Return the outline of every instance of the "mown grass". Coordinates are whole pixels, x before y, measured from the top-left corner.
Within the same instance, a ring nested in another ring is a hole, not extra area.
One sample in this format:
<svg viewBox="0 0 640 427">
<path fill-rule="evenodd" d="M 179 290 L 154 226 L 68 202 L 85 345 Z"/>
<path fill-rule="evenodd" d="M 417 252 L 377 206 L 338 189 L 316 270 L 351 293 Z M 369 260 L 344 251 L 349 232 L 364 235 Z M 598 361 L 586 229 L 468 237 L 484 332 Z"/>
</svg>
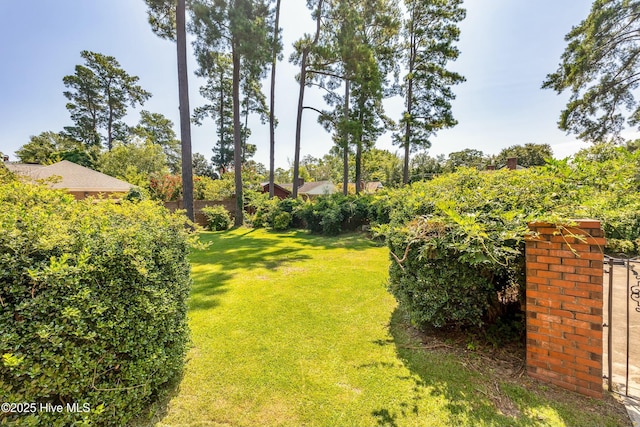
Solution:
<svg viewBox="0 0 640 427">
<path fill-rule="evenodd" d="M 463 357 L 454 353 L 422 349 L 420 340 L 406 324 L 394 300 L 385 289 L 388 265 L 388 250 L 358 235 L 351 235 L 328 238 L 297 231 L 278 233 L 242 228 L 220 233 L 203 233 L 201 239 L 212 246 L 192 254 L 193 284 L 189 316 L 193 344 L 183 378 L 156 426 L 377 426 L 469 425 L 486 426 L 519 425 L 620 425 L 625 420 L 593 400 L 576 398 L 582 406 L 550 399 L 517 384 L 497 381 L 491 376 L 470 368 Z"/>
</svg>

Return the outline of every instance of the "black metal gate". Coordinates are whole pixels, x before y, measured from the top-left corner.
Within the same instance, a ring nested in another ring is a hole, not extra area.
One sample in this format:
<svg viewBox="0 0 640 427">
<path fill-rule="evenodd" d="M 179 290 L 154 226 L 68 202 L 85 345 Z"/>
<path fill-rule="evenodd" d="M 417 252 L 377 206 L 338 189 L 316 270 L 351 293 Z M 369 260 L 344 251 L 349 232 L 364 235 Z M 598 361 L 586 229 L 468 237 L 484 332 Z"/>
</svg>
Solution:
<svg viewBox="0 0 640 427">
<path fill-rule="evenodd" d="M 607 364 L 606 375 L 608 390 L 628 396 L 639 398 L 640 394 L 640 258 L 616 258 L 605 256 L 604 263 L 604 279 L 605 293 L 604 316 L 607 335 L 604 354 Z"/>
</svg>

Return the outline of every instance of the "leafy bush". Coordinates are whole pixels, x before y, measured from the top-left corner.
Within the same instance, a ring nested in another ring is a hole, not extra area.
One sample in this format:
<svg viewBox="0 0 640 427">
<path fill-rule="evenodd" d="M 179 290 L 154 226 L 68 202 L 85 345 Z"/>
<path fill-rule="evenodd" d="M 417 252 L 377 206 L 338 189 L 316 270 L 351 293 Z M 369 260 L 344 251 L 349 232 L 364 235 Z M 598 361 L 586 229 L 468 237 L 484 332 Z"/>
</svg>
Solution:
<svg viewBox="0 0 640 427">
<path fill-rule="evenodd" d="M 571 159 L 550 162 L 549 169 L 577 188 L 577 197 L 567 202 L 574 208 L 568 211 L 575 217 L 587 217 L 600 219 L 607 238 L 607 251 L 613 253 L 623 252 L 632 255 L 640 253 L 638 242 L 640 235 L 640 172 L 640 150 L 631 151 L 624 147 L 608 144 L 597 144 L 580 151 Z M 561 211 L 566 214 L 567 209 Z"/>
<path fill-rule="evenodd" d="M 145 191 L 139 187 L 135 186 L 136 187 L 131 187 L 127 194 L 125 195 L 125 199 L 128 201 L 132 202 L 136 202 L 147 199 L 147 195 Z"/>
<path fill-rule="evenodd" d="M 373 197 L 369 195 L 364 195 L 360 196 L 355 196 L 341 197 L 339 203 L 340 203 L 343 220 L 341 227 L 341 231 L 351 231 L 359 229 L 362 226 L 370 223 L 372 216 L 372 201 Z"/>
<path fill-rule="evenodd" d="M 0 186 L 0 353 L 0 402 L 64 405 L 63 413 L 40 411 L 28 414 L 0 413 L 0 424 L 16 422 L 26 426 L 125 425 L 163 391 L 163 387 L 182 370 L 188 342 L 188 328 L 186 320 L 186 302 L 190 288 L 189 241 L 184 219 L 149 201 L 114 203 L 106 200 L 77 202 L 69 195 L 37 186 L 15 182 Z M 66 410 L 68 404 L 89 408 L 89 412 L 75 412 Z"/>
<path fill-rule="evenodd" d="M 4 162 L 0 161 L 0 183 L 5 183 L 13 181 L 16 179 L 14 174 L 8 170 L 6 166 L 5 167 Z"/>
<path fill-rule="evenodd" d="M 168 175 L 158 175 L 150 177 L 149 186 L 150 195 L 152 199 L 162 201 L 174 201 L 180 199 L 182 196 L 182 180 L 180 175 Z"/>
<path fill-rule="evenodd" d="M 369 211 L 369 219 L 371 224 L 375 225 L 386 224 L 390 222 L 390 216 L 393 209 L 391 194 L 393 194 L 393 190 L 390 192 L 386 190 L 382 190 L 374 195 L 370 202 Z"/>
<path fill-rule="evenodd" d="M 306 227 L 311 231 L 317 233 L 321 233 L 329 235 L 335 235 L 340 232 L 343 219 L 343 213 L 339 201 L 341 196 L 331 195 L 320 196 L 304 205 L 300 211 L 300 215 L 304 222 Z"/>
<path fill-rule="evenodd" d="M 472 169 L 463 169 L 392 193 L 390 202 L 394 207 L 390 213 L 390 223 L 376 228 L 386 235 L 392 258 L 389 286 L 391 291 L 408 312 L 415 324 L 436 326 L 455 325 L 483 325 L 518 307 L 524 288 L 524 239 L 529 221 L 546 217 L 564 205 L 566 198 L 570 198 L 574 189 L 563 180 L 541 168 L 534 168 L 522 171 L 499 171 L 485 173 Z M 530 191 L 534 182 L 536 191 Z"/>
<path fill-rule="evenodd" d="M 292 226 L 297 227 L 302 227 L 302 222 L 298 214 L 300 209 L 304 202 L 300 199 L 292 199 L 288 198 L 280 200 L 276 197 L 269 199 L 268 194 L 249 191 L 248 204 L 249 210 L 255 212 L 250 217 L 250 221 L 254 227 L 269 227 L 278 230 L 285 230 Z"/>
<path fill-rule="evenodd" d="M 228 211 L 222 206 L 209 206 L 201 209 L 201 212 L 205 215 L 207 222 L 207 228 L 212 231 L 218 231 L 227 230 L 231 225 L 232 221 Z"/>
<path fill-rule="evenodd" d="M 478 225 L 462 218 L 462 224 L 456 224 L 441 217 L 418 217 L 402 230 L 394 230 L 388 240 L 392 255 L 390 270 L 389 289 L 408 313 L 415 324 L 422 326 L 428 325 L 439 327 L 452 325 L 463 326 L 480 326 L 507 311 L 508 302 L 518 303 L 518 285 L 523 284 L 524 262 L 522 243 L 525 231 L 515 223 L 511 231 L 503 229 L 496 233 L 488 232 L 489 227 L 472 231 Z M 511 300 L 505 297 L 511 295 Z"/>
<path fill-rule="evenodd" d="M 272 227 L 275 230 L 287 230 L 290 225 L 292 220 L 292 216 L 289 212 L 281 211 L 273 218 Z"/>
<path fill-rule="evenodd" d="M 351 195 L 345 196 L 341 194 L 328 195 L 320 196 L 308 202 L 299 209 L 298 213 L 306 228 L 316 233 L 320 233 L 330 235 L 335 235 L 344 231 L 355 230 L 364 225 L 370 223 L 374 217 L 372 205 L 373 196 L 361 196 Z"/>
</svg>

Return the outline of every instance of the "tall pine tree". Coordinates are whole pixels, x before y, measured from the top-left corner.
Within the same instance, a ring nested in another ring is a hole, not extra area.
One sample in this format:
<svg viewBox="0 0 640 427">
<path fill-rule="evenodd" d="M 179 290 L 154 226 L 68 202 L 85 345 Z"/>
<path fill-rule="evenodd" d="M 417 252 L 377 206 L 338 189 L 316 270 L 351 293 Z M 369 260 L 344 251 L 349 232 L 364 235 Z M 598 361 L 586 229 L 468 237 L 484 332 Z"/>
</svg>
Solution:
<svg viewBox="0 0 640 427">
<path fill-rule="evenodd" d="M 454 43 L 458 41 L 460 32 L 458 23 L 465 18 L 466 11 L 461 7 L 463 0 L 405 0 L 407 15 L 403 30 L 403 61 L 407 71 L 401 88 L 406 108 L 400 121 L 401 131 L 394 136 L 395 141 L 404 149 L 403 183 L 409 183 L 409 159 L 411 150 L 431 147 L 430 139 L 438 130 L 455 126 L 457 123 L 452 114 L 451 100 L 456 99 L 451 87 L 464 81 L 464 77 L 446 69 L 448 62 L 456 60 L 460 54 Z"/>
<path fill-rule="evenodd" d="M 243 221 L 244 208 L 242 174 L 242 154 L 241 93 L 242 69 L 247 70 L 247 74 L 253 76 L 262 75 L 266 66 L 270 62 L 271 42 L 271 17 L 268 3 L 264 0 L 193 0 L 192 5 L 194 31 L 197 37 L 195 47 L 199 58 L 208 52 L 229 53 L 232 60 L 232 92 L 234 143 L 234 163 L 236 206 L 235 225 L 242 225 Z"/>
<path fill-rule="evenodd" d="M 186 54 L 186 0 L 144 0 L 148 7 L 148 19 L 154 33 L 162 38 L 176 41 L 177 53 L 178 84 L 180 119 L 181 153 L 181 161 L 183 192 L 183 202 L 189 219 L 194 221 L 193 191 L 192 152 L 191 139 L 189 97 L 188 90 L 188 78 Z"/>
</svg>

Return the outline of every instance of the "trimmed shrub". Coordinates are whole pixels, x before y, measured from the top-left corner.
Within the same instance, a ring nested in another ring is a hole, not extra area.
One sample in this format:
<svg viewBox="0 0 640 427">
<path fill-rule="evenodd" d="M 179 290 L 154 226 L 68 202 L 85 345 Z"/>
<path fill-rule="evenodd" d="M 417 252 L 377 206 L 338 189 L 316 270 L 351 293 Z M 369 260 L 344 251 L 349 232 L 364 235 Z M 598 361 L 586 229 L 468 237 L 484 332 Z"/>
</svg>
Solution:
<svg viewBox="0 0 640 427">
<path fill-rule="evenodd" d="M 291 227 L 302 227 L 303 223 L 299 215 L 299 211 L 304 202 L 300 199 L 292 199 L 288 198 L 280 200 L 276 197 L 269 199 L 267 194 L 254 192 L 250 193 L 248 206 L 250 210 L 254 212 L 250 217 L 250 221 L 254 227 L 269 227 L 275 230 L 285 230 Z"/>
<path fill-rule="evenodd" d="M 201 209 L 201 212 L 205 215 L 207 222 L 207 228 L 212 231 L 218 231 L 227 230 L 231 225 L 232 221 L 228 211 L 222 206 L 209 206 Z"/>
<path fill-rule="evenodd" d="M 38 411 L 26 414 L 0 413 L 0 424 L 16 422 L 26 426 L 55 426 L 84 425 L 102 426 L 123 425 L 143 411 L 182 370 L 188 342 L 186 311 L 190 285 L 189 238 L 183 216 L 169 213 L 166 209 L 150 201 L 116 203 L 107 200 L 75 202 L 72 196 L 38 186 L 16 182 L 0 186 L 0 379 L 0 402 L 64 405 L 61 413 Z M 74 405 L 82 411 L 68 410 Z"/>
<path fill-rule="evenodd" d="M 290 225 L 292 220 L 292 216 L 289 212 L 281 211 L 273 217 L 273 221 L 272 228 L 275 230 L 280 230 L 280 231 L 288 229 Z"/>
<path fill-rule="evenodd" d="M 392 255 L 390 268 L 389 289 L 409 315 L 413 323 L 420 326 L 481 326 L 486 323 L 491 323 L 501 316 L 508 313 L 510 308 L 519 309 L 519 285 L 524 286 L 524 255 L 522 242 L 526 231 L 517 225 L 508 242 L 500 238 L 499 233 L 487 232 L 489 227 L 483 229 L 478 235 L 452 223 L 431 217 L 419 217 L 406 226 L 403 231 L 395 230 L 388 242 Z M 518 233 L 523 237 L 517 238 Z"/>
<path fill-rule="evenodd" d="M 572 195 L 572 187 L 563 180 L 542 169 L 534 168 L 522 171 L 499 171 L 485 173 L 472 169 L 465 169 L 399 190 L 391 195 L 390 225 L 378 227 L 377 231 L 385 234 L 391 253 L 389 288 L 417 325 L 441 327 L 450 325 L 465 326 L 481 326 L 519 309 L 521 299 L 524 293 L 524 241 L 529 221 L 542 218 L 564 206 L 564 198 Z M 536 191 L 530 191 L 534 182 Z"/>
</svg>

